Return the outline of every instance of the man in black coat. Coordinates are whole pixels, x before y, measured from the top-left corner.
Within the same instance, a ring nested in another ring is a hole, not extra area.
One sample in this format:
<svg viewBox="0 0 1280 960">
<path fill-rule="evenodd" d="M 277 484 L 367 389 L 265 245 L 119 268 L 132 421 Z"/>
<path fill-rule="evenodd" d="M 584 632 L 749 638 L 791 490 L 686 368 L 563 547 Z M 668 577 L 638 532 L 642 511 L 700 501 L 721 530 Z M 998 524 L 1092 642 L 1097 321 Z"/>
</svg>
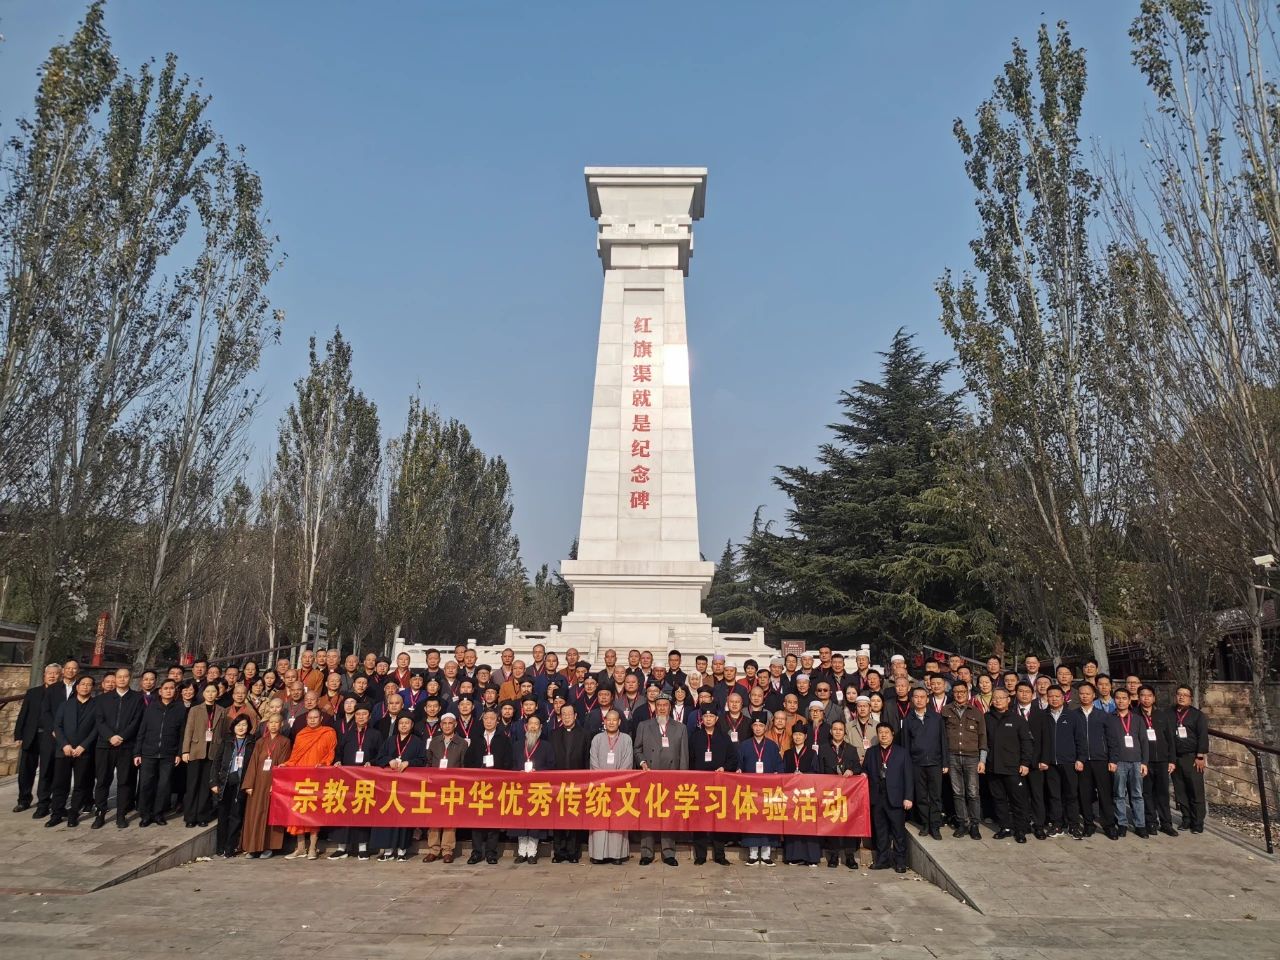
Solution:
<svg viewBox="0 0 1280 960">
<path fill-rule="evenodd" d="M 988 750 L 985 771 L 991 791 L 999 829 L 992 839 L 1001 840 L 1013 835 L 1017 843 L 1025 843 L 1028 822 L 1026 777 L 1034 760 L 1034 743 L 1029 724 L 1018 711 L 1010 709 L 1010 698 L 1007 690 L 1001 687 L 993 690 L 991 708 L 986 717 Z"/>
<path fill-rule="evenodd" d="M 1169 836 L 1178 836 L 1178 831 L 1173 826 L 1170 804 L 1171 773 L 1174 768 L 1175 748 L 1175 720 L 1172 711 L 1157 708 L 1155 690 L 1147 685 L 1141 685 L 1139 691 L 1140 712 L 1146 721 L 1149 753 L 1148 774 L 1144 781 L 1144 799 L 1146 810 L 1146 826 L 1151 832 L 1157 830 Z"/>
<path fill-rule="evenodd" d="M 135 769 L 133 764 L 134 744 L 141 721 L 143 708 L 141 693 L 130 689 L 131 675 L 129 668 L 115 670 L 115 690 L 94 699 L 94 711 L 97 734 L 94 759 L 95 766 L 94 817 L 92 829 L 101 829 L 105 824 L 108 796 L 114 775 L 116 783 L 116 824 L 119 829 L 127 827 L 127 815 L 133 795 Z"/>
<path fill-rule="evenodd" d="M 1204 773 L 1208 750 L 1208 729 L 1207 718 L 1199 709 L 1192 705 L 1193 693 L 1190 687 L 1183 685 L 1177 688 L 1173 710 L 1174 732 L 1174 754 L 1172 776 L 1176 800 L 1182 816 L 1182 827 L 1194 833 L 1203 833 L 1206 812 Z"/>
<path fill-rule="evenodd" d="M 378 729 L 370 724 L 371 708 L 366 704 L 357 706 L 354 716 L 354 723 L 344 734 L 340 735 L 335 756 L 335 765 L 355 767 L 372 766 L 382 749 L 383 738 Z M 336 843 L 335 849 L 329 853 L 328 860 L 347 859 L 349 848 L 355 848 L 353 852 L 361 860 L 369 860 L 369 845 L 371 830 L 366 827 L 353 826 L 331 829 L 330 836 Z"/>
<path fill-rule="evenodd" d="M 162 826 L 166 824 L 165 814 L 169 806 L 173 772 L 180 759 L 181 740 L 185 724 L 186 710 L 175 698 L 175 684 L 167 678 L 159 687 L 159 696 L 143 713 L 134 747 L 134 765 L 139 768 L 138 810 L 140 817 L 139 827 L 146 827 L 154 823 Z"/>
<path fill-rule="evenodd" d="M 578 722 L 578 712 L 572 704 L 565 704 L 560 711 L 560 723 L 550 736 L 555 753 L 557 770 L 589 770 L 589 753 L 591 737 L 586 728 Z M 568 861 L 574 863 L 579 863 L 583 838 L 581 831 L 565 830 L 555 830 L 553 836 L 553 863 Z"/>
<path fill-rule="evenodd" d="M 688 739 L 689 769 L 694 770 L 718 772 L 737 772 L 737 750 L 727 734 L 719 725 L 718 707 L 712 702 L 700 707 L 700 727 L 692 732 Z M 691 837 L 695 865 L 706 864 L 708 846 L 710 846 L 715 864 L 725 866 L 729 864 L 725 854 L 725 835 L 717 832 L 694 832 Z"/>
<path fill-rule="evenodd" d="M 1026 779 L 1029 819 L 1032 831 L 1038 840 L 1047 839 L 1046 773 L 1049 768 L 1054 724 L 1047 711 L 1041 709 L 1037 703 L 1034 687 L 1024 679 L 1017 684 L 1015 710 L 1028 725 L 1033 741 L 1033 754 Z"/>
<path fill-rule="evenodd" d="M 913 804 L 914 779 L 909 756 L 905 748 L 894 745 L 894 730 L 887 722 L 881 721 L 877 727 L 877 744 L 868 750 L 864 758 L 863 767 L 867 774 L 873 821 L 873 830 L 876 846 L 876 857 L 870 869 L 887 869 L 891 867 L 900 874 L 907 871 L 907 840 L 905 830 L 905 819 Z"/>
<path fill-rule="evenodd" d="M 18 769 L 18 801 L 12 812 L 20 814 L 31 807 L 35 790 L 37 771 L 40 775 L 36 818 L 48 817 L 53 780 L 54 737 L 52 727 L 44 729 L 41 722 L 46 694 L 58 683 L 60 668 L 53 663 L 45 667 L 42 684 L 28 689 L 24 695 L 15 725 L 13 739 L 20 747 Z"/>
<path fill-rule="evenodd" d="M 942 778 L 949 770 L 949 747 L 941 716 L 929 707 L 927 690 L 918 686 L 911 693 L 911 709 L 903 720 L 900 734 L 902 743 L 910 757 L 914 778 L 914 798 L 921 821 L 920 836 L 928 835 L 937 840 L 941 839 L 940 831 L 943 818 L 942 797 Z"/>
<path fill-rule="evenodd" d="M 499 729 L 499 714 L 492 710 L 485 710 L 481 715 L 481 729 L 472 739 L 466 753 L 465 764 L 467 768 L 495 770 L 511 770 L 513 760 L 513 745 L 511 739 Z M 500 856 L 501 831 L 497 829 L 472 829 L 473 851 L 468 860 L 468 864 L 478 864 L 482 858 L 490 865 L 497 864 Z"/>
</svg>

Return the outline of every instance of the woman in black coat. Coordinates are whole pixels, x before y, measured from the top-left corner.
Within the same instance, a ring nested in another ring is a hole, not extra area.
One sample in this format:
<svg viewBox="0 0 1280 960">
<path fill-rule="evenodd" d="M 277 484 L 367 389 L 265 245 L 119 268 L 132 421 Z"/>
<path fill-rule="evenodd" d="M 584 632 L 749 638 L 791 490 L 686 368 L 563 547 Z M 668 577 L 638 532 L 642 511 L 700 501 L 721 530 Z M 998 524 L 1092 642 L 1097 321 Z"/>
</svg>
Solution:
<svg viewBox="0 0 1280 960">
<path fill-rule="evenodd" d="M 216 830 L 217 850 L 225 858 L 235 857 L 239 844 L 246 799 L 241 786 L 248 762 L 253 752 L 254 738 L 251 732 L 252 724 L 248 715 L 242 715 L 235 720 L 223 738 L 215 743 L 210 762 L 210 789 L 217 799 L 217 826 Z"/>
<path fill-rule="evenodd" d="M 414 733 L 415 726 L 413 717 L 403 712 L 397 719 L 396 731 L 385 739 L 374 765 L 398 771 L 409 767 L 426 767 L 426 753 L 424 741 Z M 392 860 L 407 861 L 414 830 L 412 827 L 392 826 L 380 826 L 372 829 L 370 841 L 372 847 L 381 849 L 380 863 Z"/>
<path fill-rule="evenodd" d="M 556 769 L 556 760 L 554 746 L 550 741 L 542 738 L 542 720 L 536 712 L 525 719 L 524 736 L 515 741 L 513 747 L 512 770 L 526 772 L 534 772 Z M 550 836 L 550 832 L 522 827 L 516 832 L 517 854 L 513 862 L 536 864 L 538 859 L 538 843 Z"/>
</svg>

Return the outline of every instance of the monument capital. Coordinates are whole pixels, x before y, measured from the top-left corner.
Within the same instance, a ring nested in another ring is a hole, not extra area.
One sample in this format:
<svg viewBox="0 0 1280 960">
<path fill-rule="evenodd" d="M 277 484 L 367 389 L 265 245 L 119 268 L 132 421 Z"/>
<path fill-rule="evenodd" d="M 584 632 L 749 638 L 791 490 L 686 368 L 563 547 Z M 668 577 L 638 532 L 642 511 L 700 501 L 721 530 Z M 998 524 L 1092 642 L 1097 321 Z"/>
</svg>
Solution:
<svg viewBox="0 0 1280 960">
<path fill-rule="evenodd" d="M 587 167 L 584 172 L 587 186 L 590 213 L 598 222 L 597 249 L 605 271 L 616 269 L 678 269 L 686 276 L 693 247 L 692 222 L 703 217 L 707 174 L 706 167 Z"/>
</svg>

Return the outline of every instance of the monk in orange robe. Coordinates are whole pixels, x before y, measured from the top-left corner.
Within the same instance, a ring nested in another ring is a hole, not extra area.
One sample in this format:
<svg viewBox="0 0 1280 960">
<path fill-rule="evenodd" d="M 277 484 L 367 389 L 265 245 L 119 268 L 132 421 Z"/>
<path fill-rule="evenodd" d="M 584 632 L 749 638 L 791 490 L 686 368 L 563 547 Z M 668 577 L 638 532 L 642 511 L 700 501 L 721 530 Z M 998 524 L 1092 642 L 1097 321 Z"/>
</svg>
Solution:
<svg viewBox="0 0 1280 960">
<path fill-rule="evenodd" d="M 292 749 L 287 761 L 280 765 L 299 767 L 332 765 L 335 756 L 337 744 L 336 733 L 333 728 L 323 723 L 323 715 L 319 709 L 313 708 L 307 712 L 305 726 L 295 734 Z M 318 858 L 319 828 L 308 828 L 290 825 L 288 832 L 299 837 L 297 849 L 286 858 L 298 858 L 304 856 L 311 861 Z"/>
</svg>

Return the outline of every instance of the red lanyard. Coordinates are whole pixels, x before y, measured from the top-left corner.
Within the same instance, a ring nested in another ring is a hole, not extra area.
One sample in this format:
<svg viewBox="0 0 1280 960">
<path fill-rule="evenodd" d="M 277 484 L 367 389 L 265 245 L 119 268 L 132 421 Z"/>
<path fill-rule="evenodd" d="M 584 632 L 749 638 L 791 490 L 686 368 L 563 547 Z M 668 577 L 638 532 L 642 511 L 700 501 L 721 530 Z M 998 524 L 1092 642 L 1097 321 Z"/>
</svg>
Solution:
<svg viewBox="0 0 1280 960">
<path fill-rule="evenodd" d="M 617 743 L 620 738 L 620 734 L 615 735 L 607 735 L 608 749 L 610 753 L 614 752 Z"/>
<path fill-rule="evenodd" d="M 469 741 L 472 728 L 474 724 L 474 716 L 464 727 L 460 720 L 459 727 L 464 739 Z"/>
<path fill-rule="evenodd" d="M 706 733 L 707 743 L 707 752 L 710 752 L 712 749 L 712 733 Z"/>
<path fill-rule="evenodd" d="M 363 745 L 366 731 L 363 731 L 357 728 L 357 752 L 363 752 Z"/>
<path fill-rule="evenodd" d="M 763 758 L 764 754 L 763 743 L 757 744 L 753 741 L 752 745 L 757 755 L 758 761 L 763 762 Z"/>
<path fill-rule="evenodd" d="M 1130 735 L 1130 731 L 1132 716 L 1131 712 L 1129 715 L 1119 718 L 1124 730 L 1126 736 Z"/>
<path fill-rule="evenodd" d="M 882 748 L 882 767 L 887 768 L 893 747 L 891 746 L 886 749 Z"/>
<path fill-rule="evenodd" d="M 905 719 L 910 711 L 910 703 L 907 703 L 905 707 L 901 702 L 897 702 L 896 705 L 900 719 Z"/>
<path fill-rule="evenodd" d="M 1184 726 L 1186 717 L 1189 713 L 1189 708 L 1180 712 L 1175 710 L 1175 714 L 1178 726 Z"/>
<path fill-rule="evenodd" d="M 815 750 L 820 744 L 820 727 L 815 726 L 814 731 L 813 743 Z"/>
<path fill-rule="evenodd" d="M 404 750 L 407 746 L 408 741 L 411 737 L 406 737 L 402 738 L 397 735 L 396 742 L 397 759 L 402 759 Z"/>
<path fill-rule="evenodd" d="M 207 726 L 208 730 L 212 731 L 214 723 L 213 716 L 213 710 L 208 708 L 207 708 L 206 716 L 207 720 Z"/>
<path fill-rule="evenodd" d="M 492 737 L 497 734 L 494 732 L 486 732 L 485 737 L 485 742 L 486 744 L 485 751 L 487 755 L 492 755 Z"/>
<path fill-rule="evenodd" d="M 534 746 L 533 753 L 529 751 L 527 740 L 524 749 L 526 762 L 532 762 L 537 750 L 537 745 Z"/>
</svg>

